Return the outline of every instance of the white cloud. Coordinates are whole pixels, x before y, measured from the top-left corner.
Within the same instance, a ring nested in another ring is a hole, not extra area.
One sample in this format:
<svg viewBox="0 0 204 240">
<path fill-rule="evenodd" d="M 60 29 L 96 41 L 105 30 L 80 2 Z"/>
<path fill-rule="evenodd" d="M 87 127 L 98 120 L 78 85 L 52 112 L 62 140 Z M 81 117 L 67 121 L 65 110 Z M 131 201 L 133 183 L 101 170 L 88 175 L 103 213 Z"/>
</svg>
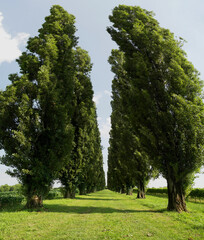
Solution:
<svg viewBox="0 0 204 240">
<path fill-rule="evenodd" d="M 96 105 L 98 105 L 101 98 L 102 98 L 102 94 L 100 93 L 96 93 L 98 94 L 94 94 L 93 101 L 94 101 Z"/>
<path fill-rule="evenodd" d="M 29 36 L 29 34 L 25 33 L 20 33 L 16 35 L 18 36 L 13 37 L 8 33 L 6 31 L 3 26 L 2 22 L 3 20 L 3 16 L 1 12 L 0 13 L 0 54 L 0 64 L 3 62 L 11 62 L 18 58 L 21 54 L 21 50 L 19 48 L 20 45 L 24 45 L 26 42 Z"/>
<path fill-rule="evenodd" d="M 111 121 L 110 117 L 105 119 L 107 120 L 103 123 L 102 124 L 100 128 L 101 137 L 107 139 L 109 139 L 109 134 L 111 127 Z"/>
</svg>

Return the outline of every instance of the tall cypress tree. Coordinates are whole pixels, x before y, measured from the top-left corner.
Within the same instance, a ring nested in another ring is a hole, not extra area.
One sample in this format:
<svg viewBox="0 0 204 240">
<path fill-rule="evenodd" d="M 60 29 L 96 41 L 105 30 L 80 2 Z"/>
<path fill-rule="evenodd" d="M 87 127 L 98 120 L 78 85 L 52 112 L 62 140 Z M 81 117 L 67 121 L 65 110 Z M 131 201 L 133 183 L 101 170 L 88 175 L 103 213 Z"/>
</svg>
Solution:
<svg viewBox="0 0 204 240">
<path fill-rule="evenodd" d="M 0 142 L 1 146 L 5 151 L 5 155 L 2 159 L 2 163 L 13 168 L 7 172 L 12 176 L 16 176 L 23 185 L 25 194 L 27 198 L 27 207 L 41 207 L 43 198 L 47 193 L 58 172 L 65 163 L 65 157 L 70 153 L 72 144 L 73 134 L 73 129 L 71 123 L 73 108 L 72 104 L 73 100 L 73 92 L 75 69 L 73 50 L 77 43 L 77 39 L 75 36 L 75 20 L 74 16 L 67 13 L 62 7 L 56 5 L 51 8 L 49 16 L 45 18 L 45 22 L 39 30 L 39 35 L 28 40 L 27 47 L 27 51 L 23 53 L 17 61 L 20 68 L 20 75 L 14 74 L 10 75 L 11 84 L 0 95 Z"/>
<path fill-rule="evenodd" d="M 105 176 L 103 168 L 103 161 L 102 150 L 100 134 L 97 121 L 97 117 L 95 105 L 94 103 L 92 109 L 92 114 L 91 129 L 89 141 L 87 145 L 87 157 L 88 161 L 86 163 L 84 171 L 83 178 L 80 179 L 81 184 L 79 186 L 80 193 L 88 193 L 104 189 L 105 187 Z"/>
<path fill-rule="evenodd" d="M 112 38 L 118 45 L 120 50 L 124 53 L 125 59 L 124 68 L 126 72 L 127 85 L 129 92 L 122 96 L 128 104 L 129 116 L 135 131 L 140 139 L 142 146 L 153 161 L 154 165 L 167 180 L 168 188 L 168 210 L 186 211 L 185 196 L 185 190 L 188 185 L 192 175 L 203 164 L 203 152 L 204 108 L 202 98 L 202 85 L 198 73 L 190 62 L 186 59 L 186 55 L 182 48 L 182 42 L 175 39 L 173 34 L 168 30 L 160 27 L 158 22 L 154 19 L 152 13 L 137 7 L 133 7 L 121 5 L 114 9 L 110 21 L 114 24 L 107 29 Z"/>
<path fill-rule="evenodd" d="M 112 67 L 112 71 L 116 74 L 112 83 L 112 98 L 111 107 L 112 105 L 111 123 L 112 127 L 111 132 L 109 152 L 108 165 L 108 185 L 113 187 L 111 188 L 119 188 L 118 184 L 120 184 L 121 192 L 124 192 L 124 188 L 127 194 L 131 194 L 132 187 L 136 185 L 138 189 L 138 198 L 145 198 L 145 187 L 147 184 L 153 173 L 148 156 L 142 148 L 140 141 L 138 137 L 135 132 L 131 122 L 128 116 L 128 106 L 122 96 L 128 94 L 128 89 L 126 76 L 126 72 L 124 68 L 125 59 L 123 52 L 117 50 L 113 50 L 109 62 Z M 114 176 L 118 179 L 114 181 Z M 113 185 L 116 183 L 117 187 Z"/>
<path fill-rule="evenodd" d="M 71 122 L 74 128 L 74 139 L 72 145 L 72 149 L 71 156 L 67 155 L 67 163 L 65 167 L 61 170 L 59 178 L 61 182 L 64 187 L 65 192 L 64 196 L 74 198 L 75 194 L 76 188 L 79 187 L 80 193 L 86 193 L 88 187 L 88 191 L 92 191 L 94 187 L 100 179 L 96 178 L 93 179 L 97 171 L 96 168 L 100 169 L 102 166 L 102 161 L 99 161 L 99 158 L 103 159 L 102 158 L 100 142 L 100 136 L 97 128 L 97 124 L 96 113 L 94 104 L 93 99 L 93 93 L 92 86 L 90 78 L 90 74 L 92 66 L 88 53 L 84 50 L 78 47 L 74 52 L 75 58 L 76 70 L 77 70 L 75 78 L 74 87 L 74 94 L 73 103 L 74 109 L 73 116 Z"/>
<path fill-rule="evenodd" d="M 93 94 L 92 85 L 90 79 L 90 73 L 92 66 L 87 52 L 78 47 L 74 53 L 74 61 L 76 65 L 76 74 L 74 84 L 74 90 L 73 105 L 74 109 L 73 114 L 71 121 L 72 125 L 74 128 L 74 139 L 73 139 L 71 156 L 67 155 L 67 163 L 60 173 L 59 179 L 64 187 L 65 193 L 64 197 L 69 197 L 74 198 L 75 196 L 76 187 L 78 183 L 79 174 L 81 174 L 81 169 L 84 162 L 84 150 L 86 142 L 86 134 L 88 134 L 88 128 L 87 130 L 89 119 L 91 114 L 91 110 Z"/>
</svg>

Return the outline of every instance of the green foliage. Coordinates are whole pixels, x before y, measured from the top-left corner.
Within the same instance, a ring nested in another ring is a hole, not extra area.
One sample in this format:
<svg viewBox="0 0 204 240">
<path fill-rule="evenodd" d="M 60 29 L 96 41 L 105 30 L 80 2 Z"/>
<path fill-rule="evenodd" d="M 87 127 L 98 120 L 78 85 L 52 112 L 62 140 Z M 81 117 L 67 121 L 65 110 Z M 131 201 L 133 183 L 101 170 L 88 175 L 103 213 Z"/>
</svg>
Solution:
<svg viewBox="0 0 204 240">
<path fill-rule="evenodd" d="M 196 188 L 197 189 L 193 189 L 187 197 L 188 197 L 196 199 L 204 199 L 204 189 L 200 189 Z"/>
<path fill-rule="evenodd" d="M 73 115 L 71 122 L 74 129 L 74 137 L 72 147 L 71 156 L 68 156 L 66 166 L 61 170 L 59 178 L 65 189 L 64 194 L 66 196 L 74 197 L 76 188 L 79 187 L 84 193 L 93 191 L 94 189 L 99 190 L 104 189 L 104 183 L 101 183 L 102 179 L 105 181 L 103 166 L 100 140 L 100 136 L 97 123 L 96 109 L 93 100 L 93 95 L 92 84 L 90 78 L 90 74 L 92 67 L 88 53 L 84 50 L 78 47 L 74 52 L 74 61 L 77 69 L 74 84 L 74 88 L 73 107 L 74 105 Z"/>
<path fill-rule="evenodd" d="M 57 176 L 58 172 L 66 162 L 66 157 L 70 154 L 71 150 L 73 135 L 73 128 L 71 124 L 71 120 L 73 111 L 73 90 L 76 67 L 74 63 L 74 49 L 78 40 L 74 35 L 76 30 L 74 24 L 75 23 L 74 16 L 69 14 L 61 6 L 55 5 L 50 9 L 50 15 L 45 18 L 45 22 L 39 30 L 39 35 L 28 40 L 27 47 L 27 51 L 22 54 L 17 61 L 19 65 L 21 75 L 13 74 L 10 75 L 11 85 L 8 86 L 4 92 L 0 92 L 0 148 L 5 150 L 5 154 L 0 162 L 14 169 L 8 171 L 9 174 L 18 178 L 23 185 L 24 193 L 28 199 L 36 195 L 41 198 L 48 193 L 53 181 Z"/>
<path fill-rule="evenodd" d="M 124 74 L 122 87 L 127 90 L 122 91 L 122 103 L 127 112 L 129 118 L 143 148 L 152 162 L 152 165 L 167 179 L 169 191 L 169 199 L 168 210 L 186 211 L 184 198 L 185 192 L 192 180 L 192 175 L 200 168 L 203 163 L 204 129 L 204 105 L 202 99 L 202 83 L 199 78 L 199 74 L 192 64 L 187 60 L 186 55 L 181 47 L 182 43 L 174 38 L 174 35 L 167 29 L 161 28 L 158 23 L 153 17 L 152 13 L 138 7 L 120 5 L 113 10 L 113 14 L 109 17 L 113 25 L 107 29 L 113 40 L 119 45 L 119 50 L 124 55 L 123 60 L 122 69 Z"/>
<path fill-rule="evenodd" d="M 111 124 L 112 126 L 110 134 L 110 143 L 108 159 L 108 185 L 109 189 L 123 192 L 125 188 L 127 193 L 130 188 L 136 185 L 139 192 L 145 193 L 145 188 L 148 182 L 153 175 L 155 175 L 155 171 L 152 167 L 148 155 L 145 151 L 141 144 L 137 133 L 135 130 L 130 118 L 128 109 L 129 107 L 125 98 L 123 97 L 129 95 L 129 90 L 127 82 L 127 73 L 124 66 L 125 62 L 125 56 L 123 52 L 119 50 L 112 50 L 112 54 L 109 58 L 109 62 L 111 65 L 112 72 L 115 74 L 114 78 L 112 82 L 112 98 L 111 107 L 112 105 Z"/>
<path fill-rule="evenodd" d="M 168 189 L 166 188 L 148 188 L 147 190 L 147 194 L 154 194 L 152 195 L 156 194 L 154 195 L 159 194 L 168 194 Z"/>
<path fill-rule="evenodd" d="M 16 192 L 20 192 L 22 189 L 22 185 L 20 184 L 18 184 L 10 186 L 7 184 L 3 185 L 1 185 L 0 188 L 0 192 L 10 192 L 8 191 L 14 192 L 12 191 Z"/>
<path fill-rule="evenodd" d="M 204 199 L 204 189 L 194 188 L 196 189 L 193 189 L 186 195 L 187 199 L 191 198 L 197 200 L 195 199 L 200 199 L 200 200 Z M 153 195 L 162 194 L 166 194 L 167 196 L 168 192 L 168 189 L 166 188 L 148 188 L 147 190 L 147 194 Z"/>
</svg>

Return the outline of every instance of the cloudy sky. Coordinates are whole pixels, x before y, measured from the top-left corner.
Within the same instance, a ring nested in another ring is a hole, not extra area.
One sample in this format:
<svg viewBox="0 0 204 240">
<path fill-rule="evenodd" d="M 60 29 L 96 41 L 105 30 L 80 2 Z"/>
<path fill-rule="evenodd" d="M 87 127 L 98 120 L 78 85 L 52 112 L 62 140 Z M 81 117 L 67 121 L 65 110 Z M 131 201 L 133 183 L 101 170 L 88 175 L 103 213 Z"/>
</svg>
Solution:
<svg viewBox="0 0 204 240">
<path fill-rule="evenodd" d="M 170 29 L 176 36 L 184 38 L 187 42 L 184 47 L 189 59 L 199 71 L 203 80 L 204 74 L 204 62 L 203 58 L 204 48 L 204 18 L 203 14 L 204 4 L 204 0 L 197 0 L 195 1 L 189 0 L 106 0 L 102 1 L 98 0 L 18 0 L 0 0 L 0 89 L 4 89 L 9 83 L 8 78 L 8 74 L 18 72 L 19 70 L 15 59 L 19 57 L 21 53 L 25 48 L 28 37 L 37 35 L 38 30 L 44 21 L 44 17 L 48 15 L 50 7 L 54 4 L 58 4 L 65 8 L 69 13 L 74 14 L 76 18 L 77 34 L 79 37 L 79 45 L 88 51 L 93 62 L 92 81 L 95 94 L 94 97 L 97 107 L 98 119 L 102 140 L 104 159 L 104 168 L 107 172 L 107 153 L 110 124 L 110 117 L 111 109 L 110 105 L 111 95 L 111 83 L 113 75 L 110 71 L 110 67 L 107 61 L 112 48 L 118 47 L 111 41 L 110 37 L 106 31 L 106 27 L 110 25 L 108 18 L 113 8 L 119 4 L 133 5 L 137 5 L 150 11 L 154 11 L 156 19 L 159 21 L 161 26 Z M 12 178 L 5 174 L 6 168 L 5 166 L 0 165 L 0 185 L 5 184 L 16 184 L 16 179 Z M 151 181 L 150 186 L 158 187 L 166 185 L 166 181 L 161 178 L 155 181 Z M 204 187 L 204 174 L 200 174 L 196 180 L 195 187 Z M 1 150 L 0 154 L 4 154 Z"/>
</svg>

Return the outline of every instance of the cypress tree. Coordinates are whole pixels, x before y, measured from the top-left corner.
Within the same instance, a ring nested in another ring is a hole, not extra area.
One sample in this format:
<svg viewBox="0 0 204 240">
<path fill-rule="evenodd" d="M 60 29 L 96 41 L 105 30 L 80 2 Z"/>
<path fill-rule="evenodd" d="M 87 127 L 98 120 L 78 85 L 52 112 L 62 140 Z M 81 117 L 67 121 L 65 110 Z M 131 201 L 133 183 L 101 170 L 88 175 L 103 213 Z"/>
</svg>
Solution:
<svg viewBox="0 0 204 240">
<path fill-rule="evenodd" d="M 128 87 L 126 83 L 126 72 L 124 68 L 124 53 L 118 50 L 113 50 L 109 62 L 112 67 L 112 71 L 116 74 L 112 83 L 112 98 L 111 107 L 112 105 L 111 123 L 112 127 L 111 132 L 109 152 L 108 165 L 108 185 L 112 185 L 114 190 L 114 184 L 120 184 L 121 192 L 126 191 L 127 194 L 132 194 L 132 187 L 136 185 L 138 189 L 138 198 L 145 198 L 145 187 L 147 184 L 153 173 L 148 156 L 142 148 L 140 141 L 138 137 L 135 132 L 131 122 L 128 116 L 128 106 L 122 96 L 128 94 Z M 118 180 L 114 179 L 114 175 Z M 120 187 L 117 185 L 116 189 Z M 112 173 L 113 175 L 113 180 L 112 177 Z"/>
<path fill-rule="evenodd" d="M 73 103 L 74 109 L 73 116 L 71 122 L 74 129 L 74 139 L 73 139 L 71 156 L 67 155 L 67 163 L 65 167 L 61 170 L 59 178 L 61 182 L 64 187 L 64 196 L 74 198 L 76 189 L 78 187 L 81 194 L 85 194 L 87 191 L 90 192 L 97 188 L 97 182 L 100 181 L 97 174 L 97 169 L 103 169 L 102 164 L 102 156 L 100 142 L 100 137 L 99 132 L 97 126 L 97 122 L 95 106 L 93 100 L 93 93 L 92 86 L 90 78 L 90 74 L 92 67 L 91 61 L 89 56 L 87 52 L 78 47 L 75 51 L 74 56 L 75 54 L 76 73 L 74 85 L 74 94 Z"/>
</svg>

